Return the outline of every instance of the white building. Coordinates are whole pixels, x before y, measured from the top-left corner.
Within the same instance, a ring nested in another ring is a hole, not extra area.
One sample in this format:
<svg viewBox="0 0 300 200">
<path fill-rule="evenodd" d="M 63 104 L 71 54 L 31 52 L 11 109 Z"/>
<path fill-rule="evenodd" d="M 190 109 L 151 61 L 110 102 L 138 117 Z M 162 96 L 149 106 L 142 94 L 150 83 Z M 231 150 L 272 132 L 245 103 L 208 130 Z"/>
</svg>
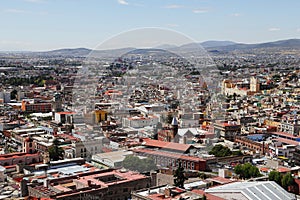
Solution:
<svg viewBox="0 0 300 200">
<path fill-rule="evenodd" d="M 151 115 L 144 117 L 138 116 L 123 118 L 123 124 L 122 122 L 123 127 L 140 128 L 142 128 L 146 126 L 155 126 L 160 121 L 158 116 L 152 115 Z"/>
<path fill-rule="evenodd" d="M 92 156 L 92 164 L 95 166 L 102 166 L 104 165 L 113 168 L 117 168 L 122 167 L 123 162 L 127 155 L 133 155 L 133 153 L 132 151 L 128 151 L 124 150 L 122 151 L 115 151 L 106 153 L 102 153 L 98 154 Z"/>
<path fill-rule="evenodd" d="M 7 91 L 1 91 L 0 94 L 0 99 L 3 99 L 3 103 L 9 103 L 11 100 L 11 93 Z"/>
</svg>

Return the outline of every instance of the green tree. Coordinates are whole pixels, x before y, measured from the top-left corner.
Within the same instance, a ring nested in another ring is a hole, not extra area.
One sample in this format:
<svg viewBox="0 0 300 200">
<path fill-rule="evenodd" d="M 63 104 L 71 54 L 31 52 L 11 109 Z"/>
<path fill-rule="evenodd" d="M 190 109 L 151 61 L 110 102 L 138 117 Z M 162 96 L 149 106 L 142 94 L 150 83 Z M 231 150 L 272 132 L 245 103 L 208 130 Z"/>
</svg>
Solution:
<svg viewBox="0 0 300 200">
<path fill-rule="evenodd" d="M 249 163 L 244 163 L 246 164 L 241 164 L 237 165 L 234 169 L 234 172 L 238 175 L 239 175 L 240 178 L 246 179 L 253 178 L 261 176 L 261 175 L 257 167 L 252 165 Z"/>
<path fill-rule="evenodd" d="M 181 164 L 180 162 L 179 165 L 177 169 L 175 170 L 174 177 L 175 178 L 174 181 L 174 185 L 176 186 L 184 189 L 184 181 L 187 180 L 187 179 L 184 174 L 184 169 Z"/>
<path fill-rule="evenodd" d="M 51 147 L 50 146 L 48 150 L 49 154 L 50 160 L 56 161 L 60 159 L 63 159 L 64 151 L 60 146 L 59 148 L 59 141 L 56 139 L 54 139 L 53 144 Z"/>
<path fill-rule="evenodd" d="M 14 89 L 11 93 L 11 99 L 16 99 L 17 97 L 17 90 Z"/>
<path fill-rule="evenodd" d="M 208 175 L 205 173 L 201 172 L 200 174 L 199 172 L 199 178 L 204 179 L 208 178 Z"/>
<path fill-rule="evenodd" d="M 227 147 L 224 146 L 220 144 L 216 144 L 218 145 L 215 145 L 209 153 L 210 154 L 211 154 L 217 157 L 223 157 L 232 155 L 232 151 Z"/>
<path fill-rule="evenodd" d="M 287 190 L 289 186 L 293 185 L 294 183 L 294 179 L 292 175 L 290 174 L 292 173 L 288 173 L 284 175 L 281 181 L 281 186 L 285 189 Z"/>
<path fill-rule="evenodd" d="M 171 124 L 173 119 L 173 117 L 172 113 L 169 112 L 167 115 L 165 122 L 168 124 Z"/>
<path fill-rule="evenodd" d="M 140 159 L 139 157 L 131 155 L 128 155 L 123 161 L 123 167 L 130 170 L 137 171 L 142 173 L 143 172 L 148 172 L 152 170 L 156 170 L 157 168 L 157 167 L 153 159 L 152 158 Z"/>
<path fill-rule="evenodd" d="M 277 184 L 281 185 L 281 181 L 282 177 L 280 173 L 280 172 L 274 170 L 270 172 L 269 175 L 269 180 L 271 181 L 275 181 Z"/>
</svg>

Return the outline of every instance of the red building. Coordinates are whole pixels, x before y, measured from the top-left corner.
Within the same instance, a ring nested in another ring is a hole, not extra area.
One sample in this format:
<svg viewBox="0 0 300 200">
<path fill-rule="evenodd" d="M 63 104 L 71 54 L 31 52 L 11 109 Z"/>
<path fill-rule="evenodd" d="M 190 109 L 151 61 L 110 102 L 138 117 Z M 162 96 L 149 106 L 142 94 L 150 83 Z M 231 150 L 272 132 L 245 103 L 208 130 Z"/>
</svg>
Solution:
<svg viewBox="0 0 300 200">
<path fill-rule="evenodd" d="M 191 156 L 180 154 L 171 153 L 163 151 L 158 150 L 142 149 L 134 149 L 133 152 L 134 152 L 141 156 L 151 157 L 155 162 L 156 164 L 161 166 L 162 167 L 167 167 L 171 169 L 175 169 L 179 166 L 179 162 L 181 165 L 186 170 L 194 170 L 205 171 L 206 169 L 206 160 L 202 159 L 198 157 Z"/>
<path fill-rule="evenodd" d="M 52 111 L 52 103 L 30 103 L 26 101 L 22 101 L 22 103 L 21 110 L 25 112 L 34 113 L 34 112 L 47 113 Z"/>
<path fill-rule="evenodd" d="M 176 169 L 180 164 L 187 170 L 206 170 L 206 160 L 195 156 L 189 156 L 190 150 L 194 148 L 192 145 L 161 141 L 149 139 L 144 139 L 143 144 L 146 148 L 139 148 L 132 150 L 137 154 L 143 156 L 150 157 L 154 160 L 156 164 L 162 167 L 167 167 L 171 169 Z"/>
</svg>

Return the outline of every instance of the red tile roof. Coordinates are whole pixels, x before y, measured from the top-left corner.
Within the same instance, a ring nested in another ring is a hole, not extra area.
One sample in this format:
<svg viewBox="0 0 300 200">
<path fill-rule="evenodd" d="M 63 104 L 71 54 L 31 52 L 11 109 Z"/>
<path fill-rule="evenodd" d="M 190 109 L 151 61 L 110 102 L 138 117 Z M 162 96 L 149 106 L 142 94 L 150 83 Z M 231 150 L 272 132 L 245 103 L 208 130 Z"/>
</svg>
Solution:
<svg viewBox="0 0 300 200">
<path fill-rule="evenodd" d="M 277 171 L 283 173 L 292 171 L 291 170 L 291 169 L 284 167 L 278 167 Z"/>
<path fill-rule="evenodd" d="M 291 134 L 284 132 L 273 132 L 270 134 L 279 135 L 277 136 L 282 136 L 289 137 L 295 139 L 300 137 L 296 137 Z"/>
<path fill-rule="evenodd" d="M 206 193 L 202 190 L 195 189 L 191 191 L 191 192 L 202 195 L 205 195 L 207 200 L 225 200 L 225 199 L 208 193 Z"/>
<path fill-rule="evenodd" d="M 228 183 L 235 182 L 229 179 L 217 176 L 218 177 L 209 178 L 208 180 L 222 184 L 227 184 Z"/>
<path fill-rule="evenodd" d="M 57 112 L 57 114 L 59 114 L 64 115 L 62 114 L 67 115 L 76 114 L 76 112 L 70 112 L 65 111 L 61 112 Z"/>
<path fill-rule="evenodd" d="M 274 139 L 276 140 L 283 143 L 292 145 L 296 145 L 296 146 L 300 144 L 299 142 L 293 140 L 282 138 L 278 138 Z"/>
<path fill-rule="evenodd" d="M 146 138 L 148 139 L 143 139 L 143 144 L 144 146 L 155 147 L 161 148 L 174 150 L 179 151 L 185 152 L 193 145 L 186 144 L 182 144 L 170 142 L 161 141 L 150 139 Z"/>
<path fill-rule="evenodd" d="M 186 160 L 198 162 L 201 161 L 205 161 L 204 159 L 197 157 L 189 156 L 181 154 L 177 154 L 165 152 L 152 150 L 146 149 L 133 149 L 133 152 L 141 153 L 145 153 L 153 155 L 157 155 L 164 156 L 170 158 L 172 158 Z"/>
</svg>

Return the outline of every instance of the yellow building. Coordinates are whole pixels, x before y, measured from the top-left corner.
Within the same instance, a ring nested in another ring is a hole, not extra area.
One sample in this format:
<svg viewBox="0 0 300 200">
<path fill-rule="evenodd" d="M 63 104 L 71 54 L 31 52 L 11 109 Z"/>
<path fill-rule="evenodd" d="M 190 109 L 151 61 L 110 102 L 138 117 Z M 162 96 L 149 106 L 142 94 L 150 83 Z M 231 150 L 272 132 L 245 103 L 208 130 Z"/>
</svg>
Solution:
<svg viewBox="0 0 300 200">
<path fill-rule="evenodd" d="M 95 122 L 98 123 L 103 121 L 107 121 L 107 118 L 108 112 L 104 110 L 95 110 Z"/>
</svg>

